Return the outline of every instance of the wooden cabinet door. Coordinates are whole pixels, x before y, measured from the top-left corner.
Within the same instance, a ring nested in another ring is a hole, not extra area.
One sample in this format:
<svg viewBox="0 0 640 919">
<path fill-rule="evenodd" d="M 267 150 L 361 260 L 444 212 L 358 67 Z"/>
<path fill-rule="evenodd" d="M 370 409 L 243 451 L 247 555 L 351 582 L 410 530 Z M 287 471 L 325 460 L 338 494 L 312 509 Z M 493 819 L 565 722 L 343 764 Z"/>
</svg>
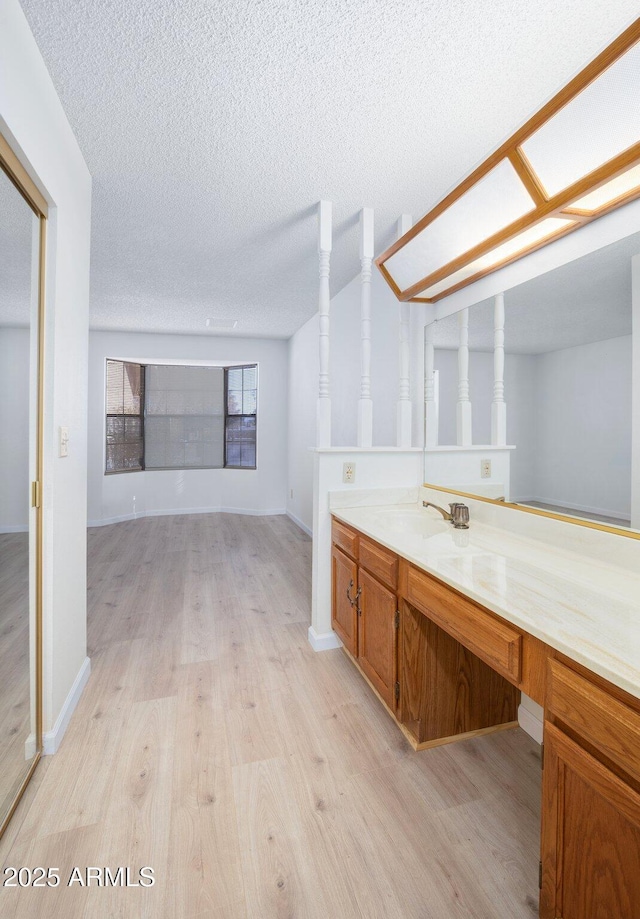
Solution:
<svg viewBox="0 0 640 919">
<path fill-rule="evenodd" d="M 542 805 L 542 881 L 540 917 L 547 919 L 640 919 L 640 795 L 633 789 L 551 723 L 545 722 L 545 756 Z"/>
<path fill-rule="evenodd" d="M 346 648 L 353 656 L 357 656 L 357 644 L 358 624 L 357 603 L 350 602 L 349 597 L 356 599 L 358 572 L 356 563 L 335 546 L 332 546 L 332 626 Z"/>
<path fill-rule="evenodd" d="M 359 649 L 358 658 L 361 668 L 383 699 L 392 710 L 396 709 L 395 686 L 397 675 L 397 630 L 395 624 L 397 605 L 397 596 L 360 567 L 359 572 L 359 586 L 361 590 L 359 602 L 361 612 L 359 624 Z"/>
</svg>

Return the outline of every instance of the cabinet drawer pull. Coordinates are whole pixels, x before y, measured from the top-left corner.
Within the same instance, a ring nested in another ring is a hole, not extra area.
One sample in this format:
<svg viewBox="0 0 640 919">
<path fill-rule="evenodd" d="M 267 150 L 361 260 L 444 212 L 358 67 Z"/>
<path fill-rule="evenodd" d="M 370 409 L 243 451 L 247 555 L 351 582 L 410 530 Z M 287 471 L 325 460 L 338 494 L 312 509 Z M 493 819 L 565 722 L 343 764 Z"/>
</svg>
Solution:
<svg viewBox="0 0 640 919">
<path fill-rule="evenodd" d="M 352 607 L 357 605 L 357 602 L 361 594 L 361 588 L 357 589 L 355 597 L 351 596 L 350 592 L 354 585 L 353 579 L 351 579 L 349 585 L 346 590 L 346 595 Z"/>
</svg>

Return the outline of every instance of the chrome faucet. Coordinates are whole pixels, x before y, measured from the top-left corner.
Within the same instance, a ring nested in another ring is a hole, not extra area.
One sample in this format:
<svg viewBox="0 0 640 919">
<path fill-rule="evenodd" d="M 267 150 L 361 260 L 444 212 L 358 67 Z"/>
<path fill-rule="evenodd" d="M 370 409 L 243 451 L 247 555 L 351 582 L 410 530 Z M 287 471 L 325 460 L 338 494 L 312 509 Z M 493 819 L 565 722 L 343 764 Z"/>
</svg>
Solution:
<svg viewBox="0 0 640 919">
<path fill-rule="evenodd" d="M 456 529 L 468 529 L 469 517 L 469 508 L 465 504 L 458 502 L 449 503 L 450 512 L 433 503 L 426 501 L 422 501 L 423 507 L 432 507 L 441 513 L 445 520 L 451 522 Z"/>
</svg>

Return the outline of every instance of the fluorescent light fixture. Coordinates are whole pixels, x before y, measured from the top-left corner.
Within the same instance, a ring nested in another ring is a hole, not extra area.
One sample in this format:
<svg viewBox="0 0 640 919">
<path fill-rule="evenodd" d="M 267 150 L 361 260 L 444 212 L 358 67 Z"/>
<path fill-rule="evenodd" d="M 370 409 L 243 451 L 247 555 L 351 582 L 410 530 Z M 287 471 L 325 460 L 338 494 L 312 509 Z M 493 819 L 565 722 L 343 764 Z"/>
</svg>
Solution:
<svg viewBox="0 0 640 919">
<path fill-rule="evenodd" d="M 432 302 L 579 227 L 640 194 L 640 18 L 535 115 L 388 250 L 375 261 L 399 300 Z"/>
<path fill-rule="evenodd" d="M 533 247 L 543 242 L 547 242 L 559 236 L 567 227 L 576 224 L 572 219 L 549 218 L 521 233 L 476 259 L 421 293 L 420 298 L 431 298 L 460 284 L 465 281 L 470 282 L 476 275 L 480 276 L 499 265 L 505 264 L 523 252 L 532 251 Z"/>
<path fill-rule="evenodd" d="M 508 159 L 504 159 L 427 226 L 424 230 L 390 258 L 387 267 L 393 274 L 399 285 L 404 289 L 483 242 L 487 237 L 507 227 L 514 221 L 535 209 L 535 203 Z"/>
<path fill-rule="evenodd" d="M 549 197 L 556 195 L 632 146 L 640 140 L 640 45 L 635 45 L 541 126 L 522 146 L 522 150 Z"/>
<path fill-rule="evenodd" d="M 627 171 L 606 183 L 595 190 L 572 202 L 571 208 L 589 213 L 601 210 L 623 197 L 627 198 L 632 193 L 640 193 L 640 163 Z"/>
</svg>

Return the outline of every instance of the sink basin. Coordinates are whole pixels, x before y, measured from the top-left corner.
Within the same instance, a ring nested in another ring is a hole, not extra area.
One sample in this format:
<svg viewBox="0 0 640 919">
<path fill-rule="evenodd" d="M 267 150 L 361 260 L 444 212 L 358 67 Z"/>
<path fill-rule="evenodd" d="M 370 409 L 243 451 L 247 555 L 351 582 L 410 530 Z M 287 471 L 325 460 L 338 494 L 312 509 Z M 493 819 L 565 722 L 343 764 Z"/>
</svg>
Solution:
<svg viewBox="0 0 640 919">
<path fill-rule="evenodd" d="M 399 508 L 392 507 L 376 508 L 374 512 L 376 520 L 386 529 L 394 533 L 403 533 L 427 537 L 447 531 L 450 526 L 440 515 L 430 513 L 425 509 L 411 506 Z"/>
</svg>

